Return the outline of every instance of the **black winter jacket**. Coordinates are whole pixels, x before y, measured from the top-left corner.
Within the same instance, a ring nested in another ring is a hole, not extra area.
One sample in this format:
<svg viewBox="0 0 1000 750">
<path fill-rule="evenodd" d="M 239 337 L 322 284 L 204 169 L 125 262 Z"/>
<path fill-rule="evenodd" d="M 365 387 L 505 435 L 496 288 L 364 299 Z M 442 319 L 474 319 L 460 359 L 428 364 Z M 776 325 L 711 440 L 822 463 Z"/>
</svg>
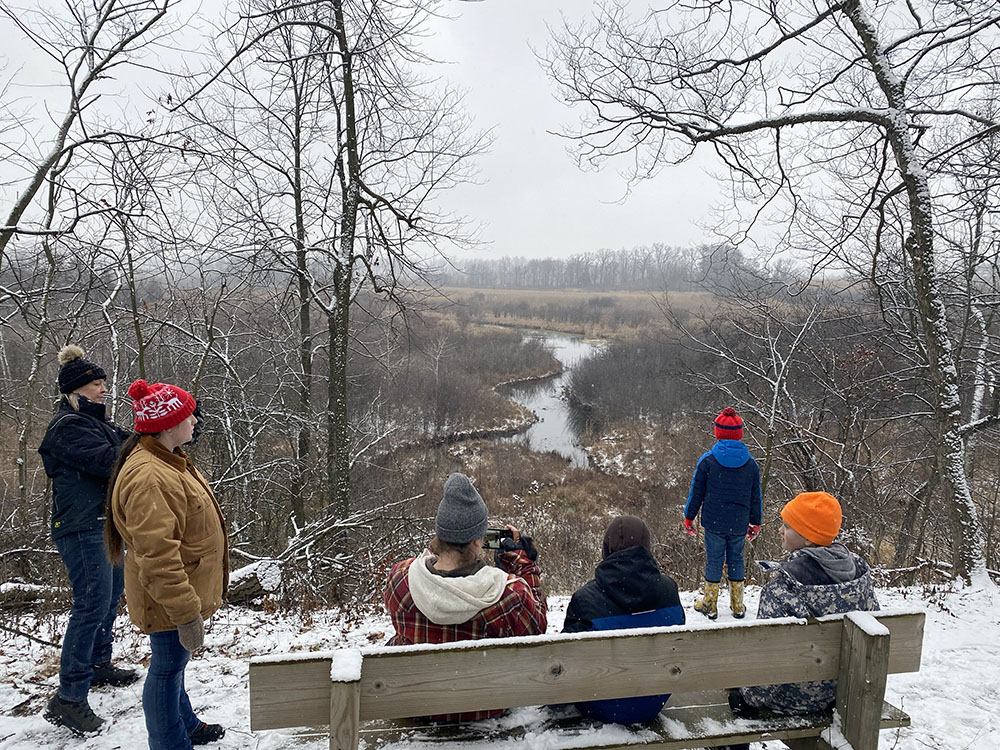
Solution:
<svg viewBox="0 0 1000 750">
<path fill-rule="evenodd" d="M 575 632 L 675 625 L 685 623 L 685 614 L 678 595 L 676 583 L 669 577 L 662 574 L 650 552 L 641 546 L 631 546 L 613 553 L 599 563 L 595 571 L 595 577 L 573 595 L 567 609 L 563 632 Z M 659 713 L 669 696 L 665 694 L 637 698 L 600 700 L 577 704 L 581 711 L 600 720 L 627 724 L 652 720 Z"/>
<path fill-rule="evenodd" d="M 38 451 L 42 458 L 44 468 L 53 485 L 53 504 L 51 522 L 51 531 L 53 540 L 74 532 L 104 528 L 107 484 L 120 447 L 128 433 L 107 420 L 105 406 L 88 400 L 81 396 L 79 400 L 80 410 L 75 411 L 64 397 L 61 401 L 58 410 L 49 424 Z"/>
</svg>

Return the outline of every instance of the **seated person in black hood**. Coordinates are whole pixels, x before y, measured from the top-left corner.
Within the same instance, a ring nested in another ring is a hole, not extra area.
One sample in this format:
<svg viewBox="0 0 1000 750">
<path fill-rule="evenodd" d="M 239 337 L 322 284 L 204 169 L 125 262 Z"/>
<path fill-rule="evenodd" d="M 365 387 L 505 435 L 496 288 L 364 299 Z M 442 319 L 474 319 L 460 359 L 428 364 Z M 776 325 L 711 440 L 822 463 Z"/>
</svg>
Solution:
<svg viewBox="0 0 1000 750">
<path fill-rule="evenodd" d="M 594 578 L 573 594 L 567 610 L 563 632 L 597 631 L 685 624 L 685 615 L 678 596 L 676 583 L 669 577 L 661 573 L 650 551 L 650 532 L 642 520 L 633 516 L 619 516 L 612 520 L 605 534 L 603 545 L 603 559 L 596 568 Z M 670 695 L 666 694 L 633 698 L 598 700 L 577 704 L 578 710 L 601 721 L 628 724 L 649 721 L 658 715 Z"/>
</svg>

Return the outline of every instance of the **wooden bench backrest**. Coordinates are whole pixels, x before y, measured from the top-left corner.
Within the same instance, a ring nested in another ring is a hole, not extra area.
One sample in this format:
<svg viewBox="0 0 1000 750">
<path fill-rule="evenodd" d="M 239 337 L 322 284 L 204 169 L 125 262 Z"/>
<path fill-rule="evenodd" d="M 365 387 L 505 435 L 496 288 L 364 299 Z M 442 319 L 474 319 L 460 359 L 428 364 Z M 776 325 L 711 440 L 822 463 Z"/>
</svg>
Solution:
<svg viewBox="0 0 1000 750">
<path fill-rule="evenodd" d="M 723 627 L 697 628 L 680 627 L 478 641 L 465 643 L 362 650 L 363 659 L 359 682 L 351 683 L 358 719 L 394 718 L 674 692 L 687 692 L 766 684 L 837 678 L 841 667 L 843 615 L 814 620 L 765 620 Z M 329 725 L 331 712 L 331 661 L 337 657 L 329 653 L 298 657 L 253 659 L 250 668 L 251 730 Z M 874 614 L 889 633 L 888 674 L 920 670 L 924 613 Z"/>
</svg>

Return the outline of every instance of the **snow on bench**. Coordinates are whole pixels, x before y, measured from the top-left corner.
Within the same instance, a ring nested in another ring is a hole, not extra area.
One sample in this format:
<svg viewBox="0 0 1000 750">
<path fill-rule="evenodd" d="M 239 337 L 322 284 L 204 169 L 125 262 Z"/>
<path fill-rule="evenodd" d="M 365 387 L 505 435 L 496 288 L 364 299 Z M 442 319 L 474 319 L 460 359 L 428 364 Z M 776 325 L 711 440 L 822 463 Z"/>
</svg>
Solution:
<svg viewBox="0 0 1000 750">
<path fill-rule="evenodd" d="M 780 738 L 795 749 L 823 747 L 820 735 L 834 723 L 831 714 L 751 720 L 733 718 L 724 697 L 726 688 L 822 679 L 839 679 L 836 715 L 839 729 L 856 750 L 876 750 L 879 728 L 908 725 L 909 717 L 883 702 L 887 674 L 919 670 L 924 614 L 913 611 L 841 614 L 812 620 L 783 619 L 526 637 L 260 657 L 250 665 L 251 728 L 255 730 L 330 725 L 330 748 L 356 750 L 361 740 L 366 750 L 411 750 L 445 746 L 496 750 L 566 748 L 633 748 L 680 749 Z M 672 696 L 657 722 L 636 728 L 598 725 L 568 708 L 546 709 L 538 706 L 672 692 Z M 487 709 L 516 709 L 500 719 L 455 726 L 430 726 L 407 718 Z"/>
</svg>

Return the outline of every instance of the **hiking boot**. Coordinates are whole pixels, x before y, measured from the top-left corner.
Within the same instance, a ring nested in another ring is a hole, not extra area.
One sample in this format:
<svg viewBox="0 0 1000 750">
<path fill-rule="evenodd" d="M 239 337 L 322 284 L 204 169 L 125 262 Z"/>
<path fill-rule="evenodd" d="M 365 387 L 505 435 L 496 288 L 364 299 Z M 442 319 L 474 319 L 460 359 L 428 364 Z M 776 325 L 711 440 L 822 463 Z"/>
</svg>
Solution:
<svg viewBox="0 0 1000 750">
<path fill-rule="evenodd" d="M 120 687 L 129 685 L 137 681 L 139 677 L 135 670 L 116 667 L 109 662 L 102 664 L 93 666 L 93 676 L 91 682 L 91 688 L 97 687 L 108 686 Z"/>
<path fill-rule="evenodd" d="M 741 619 L 745 617 L 746 609 L 743 599 L 744 589 L 744 580 L 734 581 L 729 581 L 730 599 L 730 605 L 734 618 Z"/>
<path fill-rule="evenodd" d="M 99 731 L 105 721 L 93 712 L 86 699 L 80 702 L 69 702 L 62 700 L 56 693 L 50 700 L 43 715 L 46 720 L 52 724 L 65 727 L 75 734 L 80 735 L 91 734 Z"/>
<path fill-rule="evenodd" d="M 208 724 L 202 721 L 198 728 L 192 732 L 187 733 L 192 745 L 202 745 L 221 740 L 224 737 L 226 729 L 221 725 L 217 724 Z"/>
<path fill-rule="evenodd" d="M 703 596 L 694 602 L 694 609 L 698 612 L 713 620 L 717 619 L 718 613 L 717 606 L 717 602 L 720 589 L 720 582 L 714 582 L 706 581 Z"/>
</svg>

